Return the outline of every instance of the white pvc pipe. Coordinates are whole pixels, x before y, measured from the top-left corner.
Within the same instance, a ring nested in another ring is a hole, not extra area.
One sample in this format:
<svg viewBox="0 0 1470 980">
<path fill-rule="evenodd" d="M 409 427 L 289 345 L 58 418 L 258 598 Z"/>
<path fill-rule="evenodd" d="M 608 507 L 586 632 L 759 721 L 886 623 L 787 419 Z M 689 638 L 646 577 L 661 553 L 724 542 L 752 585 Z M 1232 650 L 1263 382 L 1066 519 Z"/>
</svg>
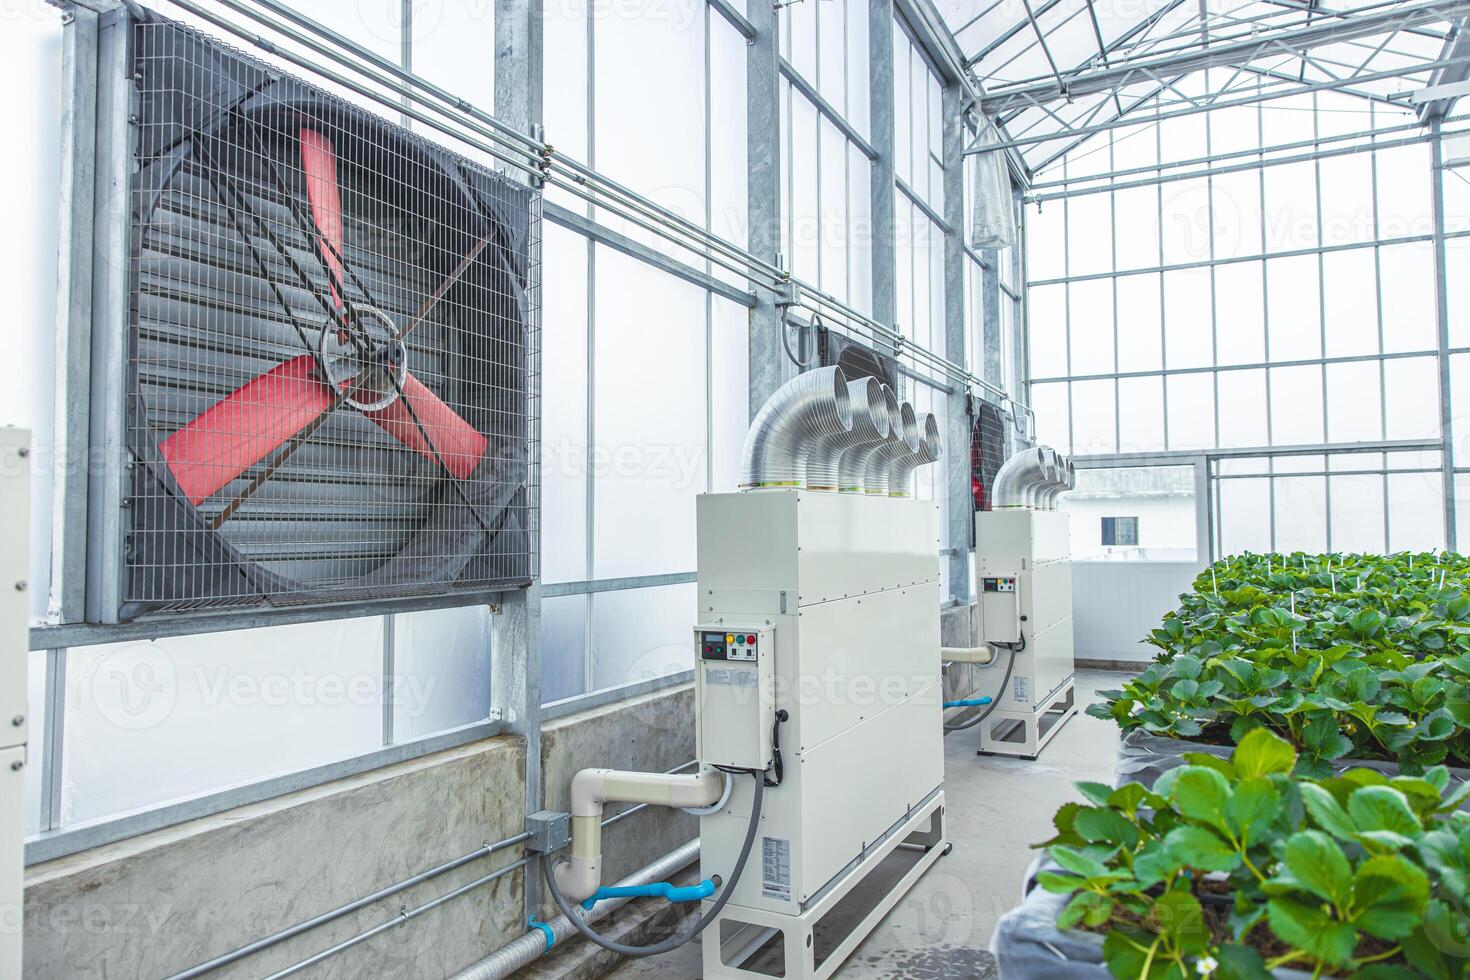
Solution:
<svg viewBox="0 0 1470 980">
<path fill-rule="evenodd" d="M 594 769 L 586 769 L 577 773 L 572 782 L 571 816 L 572 838 L 570 859 L 557 864 L 553 869 L 558 887 L 570 901 L 579 902 L 595 894 L 601 885 L 601 824 L 603 807 L 611 801 L 681 808 L 710 806 L 721 798 L 723 790 L 722 773 L 711 768 L 691 775 Z"/>
<path fill-rule="evenodd" d="M 983 645 L 976 647 L 940 647 L 940 661 L 952 663 L 963 663 L 983 665 L 992 663 L 995 655 L 993 648 L 988 645 Z"/>
</svg>

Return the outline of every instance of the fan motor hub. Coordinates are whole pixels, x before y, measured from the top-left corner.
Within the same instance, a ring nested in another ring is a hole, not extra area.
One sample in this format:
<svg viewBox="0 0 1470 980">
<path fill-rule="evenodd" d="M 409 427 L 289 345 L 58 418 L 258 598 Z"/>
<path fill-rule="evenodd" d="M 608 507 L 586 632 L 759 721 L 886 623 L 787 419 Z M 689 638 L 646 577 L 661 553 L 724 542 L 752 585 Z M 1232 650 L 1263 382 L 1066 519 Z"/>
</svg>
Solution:
<svg viewBox="0 0 1470 980">
<path fill-rule="evenodd" d="M 318 342 L 319 358 L 331 385 L 341 393 L 344 401 L 360 411 L 371 412 L 388 408 L 400 395 L 408 374 L 408 353 L 399 327 L 387 313 L 375 307 L 363 304 L 355 304 L 356 322 L 365 343 L 343 356 L 335 356 L 328 349 L 329 337 L 340 341 L 341 326 L 330 322 L 323 325 Z M 369 331 L 370 322 L 375 322 L 383 331 Z"/>
</svg>

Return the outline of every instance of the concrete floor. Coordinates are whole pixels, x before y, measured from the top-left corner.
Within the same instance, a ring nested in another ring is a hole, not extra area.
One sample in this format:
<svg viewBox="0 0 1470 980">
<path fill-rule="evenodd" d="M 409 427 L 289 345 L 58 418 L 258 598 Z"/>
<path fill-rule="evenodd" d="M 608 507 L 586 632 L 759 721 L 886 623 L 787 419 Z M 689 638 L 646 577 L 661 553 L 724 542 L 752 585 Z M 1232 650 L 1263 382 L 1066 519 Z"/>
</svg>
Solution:
<svg viewBox="0 0 1470 980">
<path fill-rule="evenodd" d="M 986 949 L 997 918 L 1017 904 L 1023 875 L 1035 855 L 1029 845 L 1051 837 L 1051 816 L 1062 803 L 1078 798 L 1072 784 L 1083 779 L 1112 782 L 1117 728 L 1079 712 L 1034 762 L 976 755 L 978 733 L 959 732 L 946 738 L 947 833 L 955 849 L 931 868 L 837 973 L 844 980 L 980 980 L 995 976 L 993 961 Z M 619 980 L 689 980 L 702 974 L 699 939 L 665 956 L 627 962 L 608 975 Z M 1084 670 L 1077 677 L 1077 701 L 1084 711 L 1098 689 L 1118 686 L 1120 674 Z"/>
</svg>

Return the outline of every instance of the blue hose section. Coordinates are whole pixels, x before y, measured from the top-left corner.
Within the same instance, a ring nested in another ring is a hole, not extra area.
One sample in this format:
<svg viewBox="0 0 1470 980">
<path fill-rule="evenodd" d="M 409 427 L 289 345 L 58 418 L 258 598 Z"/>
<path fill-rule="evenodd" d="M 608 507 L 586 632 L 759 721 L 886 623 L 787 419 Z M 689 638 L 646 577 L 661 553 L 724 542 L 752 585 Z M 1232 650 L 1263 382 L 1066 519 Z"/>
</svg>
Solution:
<svg viewBox="0 0 1470 980">
<path fill-rule="evenodd" d="M 992 703 L 992 698 L 988 697 L 974 698 L 943 702 L 942 708 L 947 709 L 961 707 L 983 706 Z"/>
<path fill-rule="evenodd" d="M 591 910 L 596 903 L 603 899 L 619 897 L 662 897 L 672 903 L 699 901 L 709 898 L 717 890 L 713 880 L 706 879 L 694 886 L 676 887 L 667 882 L 662 882 L 643 885 L 602 887 L 592 896 L 581 903 L 584 909 Z"/>
<path fill-rule="evenodd" d="M 532 928 L 536 929 L 542 932 L 546 939 L 545 951 L 550 951 L 554 945 L 555 941 L 555 933 L 551 926 L 546 923 L 538 921 L 534 916 L 528 918 L 528 925 Z"/>
</svg>

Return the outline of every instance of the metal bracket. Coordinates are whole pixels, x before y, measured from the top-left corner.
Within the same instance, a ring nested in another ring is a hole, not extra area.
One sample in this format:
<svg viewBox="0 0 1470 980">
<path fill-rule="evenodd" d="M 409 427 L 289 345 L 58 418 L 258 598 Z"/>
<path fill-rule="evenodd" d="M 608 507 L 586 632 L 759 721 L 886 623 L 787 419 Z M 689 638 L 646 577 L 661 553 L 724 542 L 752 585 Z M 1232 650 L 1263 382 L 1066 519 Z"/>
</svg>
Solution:
<svg viewBox="0 0 1470 980">
<path fill-rule="evenodd" d="M 567 846 L 571 841 L 570 814 L 566 812 L 542 810 L 527 816 L 524 829 L 532 836 L 524 844 L 526 851 L 538 853 L 552 853 Z"/>
</svg>

